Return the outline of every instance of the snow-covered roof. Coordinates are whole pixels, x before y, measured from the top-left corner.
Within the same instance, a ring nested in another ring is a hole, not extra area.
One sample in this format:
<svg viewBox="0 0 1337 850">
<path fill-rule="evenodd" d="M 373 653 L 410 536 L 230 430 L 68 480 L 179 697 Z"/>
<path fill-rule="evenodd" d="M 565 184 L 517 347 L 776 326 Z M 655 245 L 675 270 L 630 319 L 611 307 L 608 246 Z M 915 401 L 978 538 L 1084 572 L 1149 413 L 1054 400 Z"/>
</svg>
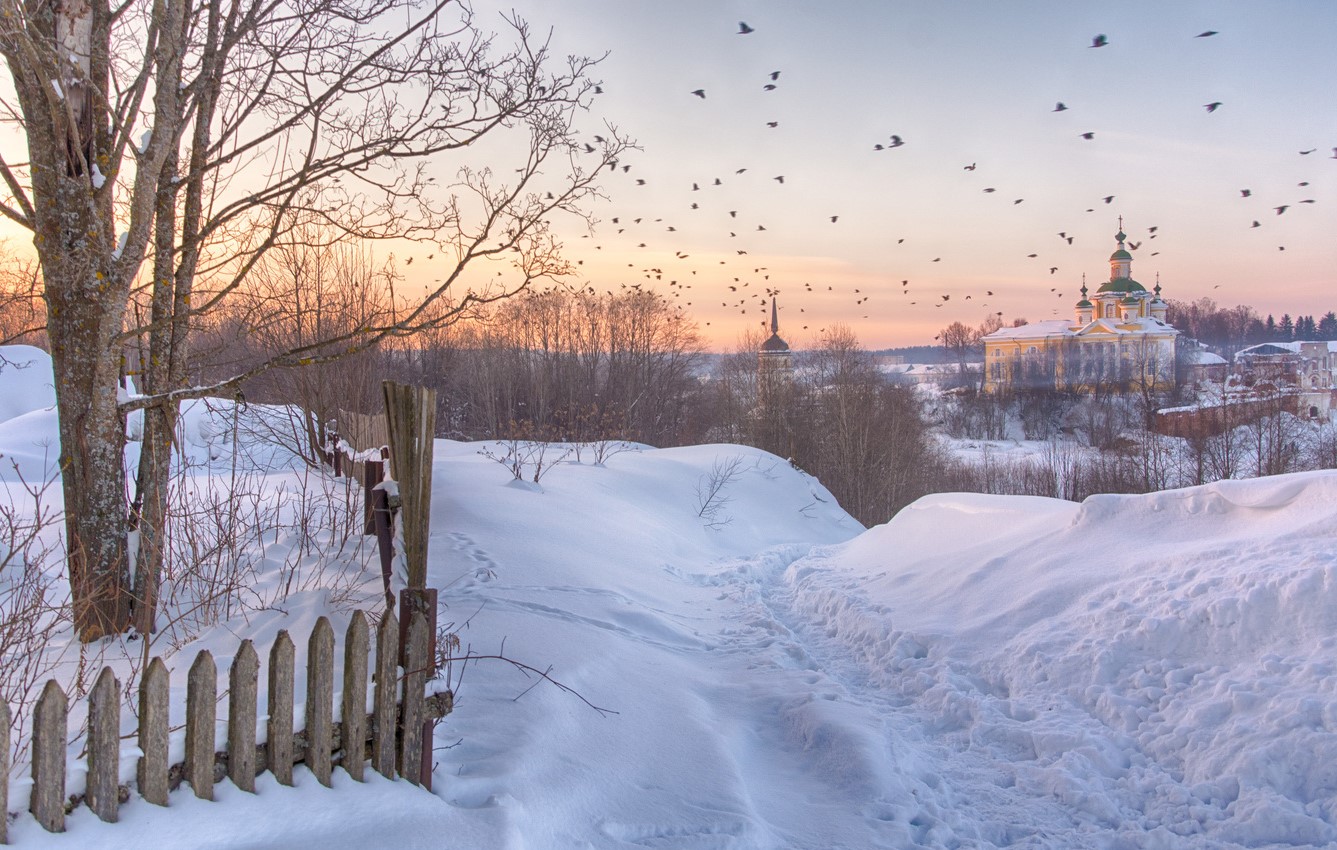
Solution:
<svg viewBox="0 0 1337 850">
<path fill-rule="evenodd" d="M 1228 364 L 1226 360 L 1220 356 L 1205 349 L 1191 349 L 1184 352 L 1182 356 L 1185 362 L 1191 365 L 1207 366 L 1212 365 L 1223 365 Z"/>
<path fill-rule="evenodd" d="M 1001 328 L 982 338 L 987 342 L 1034 339 L 1040 337 L 1074 337 L 1093 334 L 1124 335 L 1149 333 L 1168 334 L 1178 334 L 1177 330 L 1167 323 L 1153 317 L 1139 317 L 1126 322 L 1108 318 L 1098 318 L 1085 325 L 1078 325 L 1068 319 L 1054 319 L 1035 322 L 1023 326 Z"/>
<path fill-rule="evenodd" d="M 1328 353 L 1337 353 L 1337 341 L 1296 341 L 1284 342 L 1274 341 L 1256 344 L 1242 349 L 1235 353 L 1235 358 L 1282 353 L 1281 351 L 1297 354 L 1301 353 L 1303 346 L 1326 346 Z"/>
</svg>

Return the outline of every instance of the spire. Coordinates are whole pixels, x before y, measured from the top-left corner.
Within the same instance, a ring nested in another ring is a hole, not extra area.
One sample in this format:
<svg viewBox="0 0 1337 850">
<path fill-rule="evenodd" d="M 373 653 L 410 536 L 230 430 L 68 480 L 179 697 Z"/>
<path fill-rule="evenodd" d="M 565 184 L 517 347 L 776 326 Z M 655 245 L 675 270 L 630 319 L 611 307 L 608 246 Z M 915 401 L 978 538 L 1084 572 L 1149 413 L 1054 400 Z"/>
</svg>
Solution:
<svg viewBox="0 0 1337 850">
<path fill-rule="evenodd" d="M 772 300 L 771 330 L 773 334 L 778 334 L 778 325 L 777 300 L 773 295 Z"/>
</svg>

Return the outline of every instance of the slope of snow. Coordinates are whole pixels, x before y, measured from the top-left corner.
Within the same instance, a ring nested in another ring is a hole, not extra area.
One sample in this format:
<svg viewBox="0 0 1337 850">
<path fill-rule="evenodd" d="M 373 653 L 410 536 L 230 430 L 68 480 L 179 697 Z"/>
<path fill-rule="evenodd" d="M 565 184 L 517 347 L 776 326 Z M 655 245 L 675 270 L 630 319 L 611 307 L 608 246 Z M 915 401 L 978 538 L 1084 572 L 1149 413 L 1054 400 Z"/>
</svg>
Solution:
<svg viewBox="0 0 1337 850">
<path fill-rule="evenodd" d="M 1318 847 L 1337 843 L 1337 705 L 1333 655 L 1337 635 L 1337 472 L 1310 473 L 1139 496 L 1097 496 L 1080 505 L 1045 499 L 944 493 L 919 500 L 885 525 L 865 531 L 841 510 L 821 484 L 767 453 L 732 445 L 640 450 L 550 468 L 538 482 L 520 482 L 479 450 L 503 454 L 505 446 L 437 441 L 429 569 L 444 604 L 442 615 L 474 656 L 506 656 L 450 666 L 457 708 L 437 730 L 433 794 L 381 778 L 359 787 L 338 770 L 330 790 L 299 769 L 295 789 L 262 778 L 254 797 L 221 783 L 218 803 L 199 803 L 182 788 L 165 811 L 132 798 L 114 826 L 76 809 L 66 835 L 47 835 L 24 813 L 10 825 L 16 846 L 52 848 L 210 847 L 729 848 L 1165 848 Z M 189 409 L 184 442 L 196 483 L 229 475 L 232 445 L 259 452 L 231 405 Z M 316 615 L 334 611 L 329 594 L 314 587 L 200 639 L 226 661 L 238 633 L 254 636 L 262 653 L 280 627 L 302 636 Z M 54 453 L 54 421 L 37 406 L 0 426 L 0 451 L 9 457 Z M 699 496 L 715 471 L 738 459 L 712 522 Z M 273 476 L 291 486 L 302 479 L 291 471 Z"/>
</svg>

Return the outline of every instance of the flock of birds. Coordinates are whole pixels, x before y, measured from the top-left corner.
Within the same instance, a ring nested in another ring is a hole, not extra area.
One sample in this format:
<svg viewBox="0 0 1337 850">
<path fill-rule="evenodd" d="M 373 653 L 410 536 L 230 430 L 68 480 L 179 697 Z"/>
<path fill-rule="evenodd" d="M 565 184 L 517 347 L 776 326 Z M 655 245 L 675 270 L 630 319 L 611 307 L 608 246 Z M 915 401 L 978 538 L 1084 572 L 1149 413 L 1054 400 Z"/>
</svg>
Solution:
<svg viewBox="0 0 1337 850">
<path fill-rule="evenodd" d="M 749 261 L 749 250 L 763 251 L 756 239 L 767 231 L 765 217 L 721 198 L 720 188 L 743 182 L 754 189 L 759 181 L 784 186 L 786 174 L 759 173 L 742 164 L 700 177 L 682 188 L 680 216 L 688 213 L 714 215 L 723 234 L 737 246 L 729 259 L 714 260 L 706 269 L 683 248 L 660 254 L 663 235 L 680 233 L 670 215 L 638 212 L 613 214 L 588 236 L 595 251 L 603 251 L 605 241 L 614 241 L 617 249 L 635 248 L 653 259 L 627 265 L 637 282 L 619 284 L 624 289 L 653 289 L 670 296 L 685 310 L 735 311 L 750 326 L 764 328 L 769 319 L 771 301 L 779 296 L 784 311 L 797 311 L 799 321 L 782 322 L 789 332 L 827 329 L 817 321 L 810 321 L 808 311 L 813 296 L 822 296 L 825 315 L 840 311 L 845 318 L 871 318 L 875 312 L 914 307 L 942 308 L 952 300 L 952 292 L 922 292 L 906 278 L 877 285 L 843 286 L 803 283 L 801 289 L 782 293 L 779 285 L 771 282 L 771 269 Z M 635 207 L 635 188 L 646 186 L 651 177 L 639 175 L 631 163 L 610 162 L 610 173 L 630 184 L 610 188 L 619 202 Z M 889 133 L 883 138 L 867 140 L 869 152 L 888 156 L 914 142 L 899 133 Z M 763 96 L 782 86 L 782 70 L 773 70 L 756 81 Z M 1158 225 L 1148 225 L 1142 238 L 1128 238 L 1126 248 L 1135 252 L 1160 236 Z M 957 298 L 987 309 L 995 291 L 983 289 Z M 1116 194 L 1097 197 L 1086 212 L 1113 206 Z M 1057 279 L 1061 267 L 1050 258 L 1037 272 Z M 707 101 L 711 92 L 704 87 L 683 90 L 686 97 Z M 1073 299 L 1072 289 L 1060 285 L 1049 288 L 1051 297 Z M 1073 246 L 1076 237 L 1067 231 L 1059 231 L 1055 245 Z M 1090 49 L 1106 48 L 1112 43 L 1105 34 L 1093 36 Z M 837 211 L 821 217 L 822 226 L 838 226 L 842 217 Z M 753 36 L 759 31 L 746 22 L 739 22 L 737 36 Z M 1203 104 L 1207 113 L 1214 113 L 1224 106 L 1220 100 Z M 1095 141 L 1095 130 L 1077 133 L 1081 141 Z M 1271 208 L 1276 216 L 1285 214 L 1292 204 L 1282 204 Z M 1068 112 L 1068 104 L 1058 101 L 1051 112 Z M 981 194 L 992 195 L 1001 190 L 993 186 L 982 186 Z M 1207 39 L 1219 34 L 1208 29 L 1193 38 Z M 972 175 L 979 165 L 972 161 L 961 168 Z M 1026 259 L 1041 260 L 1041 250 L 1026 253 Z M 1109 243 L 1085 250 L 1098 256 Z M 841 299 L 843 310 L 828 309 L 834 299 Z M 904 245 L 905 237 L 887 240 L 889 245 Z M 1254 197 L 1250 189 L 1242 188 L 1241 199 Z M 1303 198 L 1293 204 L 1315 204 L 1314 198 Z M 1301 156 L 1311 156 L 1318 149 L 1299 150 Z M 767 129 L 777 129 L 779 121 L 766 121 Z M 1012 206 L 1024 203 L 1025 197 L 1012 198 Z M 1259 219 L 1252 219 L 1251 228 L 1263 227 Z M 943 262 L 939 255 L 925 262 Z M 1094 258 L 1085 255 L 1081 262 L 1087 264 Z M 1001 318 L 1002 310 L 989 310 Z"/>
</svg>

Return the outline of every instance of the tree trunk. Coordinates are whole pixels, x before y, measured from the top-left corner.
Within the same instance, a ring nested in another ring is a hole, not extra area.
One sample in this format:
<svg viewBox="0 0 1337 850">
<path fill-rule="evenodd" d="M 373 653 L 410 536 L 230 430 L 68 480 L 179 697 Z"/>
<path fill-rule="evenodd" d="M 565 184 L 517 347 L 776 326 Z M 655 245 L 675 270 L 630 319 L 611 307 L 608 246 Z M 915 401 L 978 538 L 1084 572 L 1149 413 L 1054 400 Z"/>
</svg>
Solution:
<svg viewBox="0 0 1337 850">
<path fill-rule="evenodd" d="M 67 555 L 75 626 L 84 642 L 122 631 L 128 626 L 126 539 L 126 502 L 123 457 L 126 433 L 124 418 L 118 406 L 119 357 L 111 342 L 121 327 L 125 294 L 114 292 L 107 272 L 95 270 L 97 252 L 72 250 L 63 257 L 44 263 L 49 334 L 55 381 L 60 439 L 60 463 L 65 506 Z M 51 221 L 64 226 L 50 236 L 70 245 L 96 228 L 87 191 L 77 179 L 66 179 L 67 214 Z M 38 237 L 49 235 L 40 227 Z"/>
</svg>

